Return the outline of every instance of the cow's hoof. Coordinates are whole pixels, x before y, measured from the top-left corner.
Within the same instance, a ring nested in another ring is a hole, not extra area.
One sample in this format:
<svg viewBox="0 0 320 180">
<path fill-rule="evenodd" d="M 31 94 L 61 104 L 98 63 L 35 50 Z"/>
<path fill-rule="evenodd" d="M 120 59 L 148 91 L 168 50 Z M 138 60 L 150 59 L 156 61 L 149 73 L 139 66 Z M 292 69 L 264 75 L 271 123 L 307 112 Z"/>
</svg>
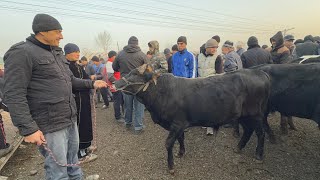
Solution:
<svg viewBox="0 0 320 180">
<path fill-rule="evenodd" d="M 256 154 L 255 159 L 258 160 L 256 161 L 261 163 L 263 160 L 263 155 Z"/>
<path fill-rule="evenodd" d="M 176 174 L 175 173 L 175 171 L 176 170 L 173 169 L 169 170 L 169 173 L 172 175 Z"/>
<path fill-rule="evenodd" d="M 233 136 L 236 138 L 239 138 L 240 137 L 240 133 L 238 132 L 233 132 Z"/>
<path fill-rule="evenodd" d="M 177 153 L 176 152 L 175 157 L 180 158 L 182 158 L 184 155 L 184 153 Z"/>
</svg>

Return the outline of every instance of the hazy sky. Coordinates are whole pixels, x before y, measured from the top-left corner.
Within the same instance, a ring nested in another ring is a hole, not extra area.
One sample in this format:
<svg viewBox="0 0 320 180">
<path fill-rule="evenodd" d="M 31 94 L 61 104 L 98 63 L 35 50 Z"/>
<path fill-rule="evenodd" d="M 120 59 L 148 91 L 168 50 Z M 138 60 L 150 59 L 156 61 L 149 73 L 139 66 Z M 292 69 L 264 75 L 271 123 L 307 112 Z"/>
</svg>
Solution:
<svg viewBox="0 0 320 180">
<path fill-rule="evenodd" d="M 228 39 L 236 42 L 240 40 L 246 42 L 249 36 L 254 35 L 258 37 L 260 45 L 267 43 L 269 44 L 268 39 L 278 31 L 288 28 L 295 28 L 287 33 L 297 36 L 295 38 L 303 38 L 306 34 L 320 35 L 320 0 L 261 0 L 257 1 L 249 0 L 230 0 L 226 1 L 204 0 L 190 1 L 192 0 L 178 0 L 174 1 L 160 0 L 92 0 L 88 1 L 80 0 L 57 0 L 53 1 L 33 0 L 0 0 L 0 21 L 1 27 L 0 40 L 0 57 L 15 43 L 22 41 L 32 33 L 32 20 L 36 13 L 46 13 L 51 15 L 58 19 L 62 26 L 64 38 L 61 42 L 60 46 L 62 47 L 67 43 L 71 42 L 79 45 L 80 49 L 87 48 L 94 50 L 98 48 L 95 44 L 94 38 L 98 33 L 107 30 L 111 35 L 113 40 L 110 49 L 117 50 L 117 42 L 121 48 L 127 44 L 127 39 L 134 34 L 139 39 L 139 43 L 144 52 L 148 49 L 147 44 L 150 40 L 158 40 L 160 44 L 160 49 L 173 46 L 180 35 L 185 35 L 188 40 L 188 50 L 198 50 L 201 45 L 214 35 L 219 34 L 223 42 Z"/>
</svg>

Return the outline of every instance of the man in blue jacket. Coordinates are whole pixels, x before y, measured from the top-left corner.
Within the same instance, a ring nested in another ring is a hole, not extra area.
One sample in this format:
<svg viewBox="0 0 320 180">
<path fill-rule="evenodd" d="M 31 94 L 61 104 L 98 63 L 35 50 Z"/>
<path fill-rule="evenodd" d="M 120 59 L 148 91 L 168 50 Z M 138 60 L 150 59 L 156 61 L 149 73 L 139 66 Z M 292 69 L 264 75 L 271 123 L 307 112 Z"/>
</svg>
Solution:
<svg viewBox="0 0 320 180">
<path fill-rule="evenodd" d="M 178 48 L 178 52 L 173 55 L 172 58 L 172 72 L 174 76 L 184 77 L 189 78 L 195 78 L 196 76 L 196 63 L 195 56 L 190 52 L 186 49 L 187 44 L 187 40 L 185 36 L 180 36 L 177 41 Z"/>
</svg>

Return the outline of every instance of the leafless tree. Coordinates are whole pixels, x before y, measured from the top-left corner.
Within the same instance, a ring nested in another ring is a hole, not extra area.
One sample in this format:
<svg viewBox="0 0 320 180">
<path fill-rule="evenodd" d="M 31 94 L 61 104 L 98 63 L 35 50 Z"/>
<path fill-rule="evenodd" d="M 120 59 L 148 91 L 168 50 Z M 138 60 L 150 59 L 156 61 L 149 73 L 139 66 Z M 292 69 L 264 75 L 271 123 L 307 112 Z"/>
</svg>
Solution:
<svg viewBox="0 0 320 180">
<path fill-rule="evenodd" d="M 111 45 L 112 41 L 112 39 L 110 33 L 106 31 L 105 31 L 98 33 L 98 34 L 96 38 L 95 37 L 96 45 L 100 48 L 105 52 L 107 52 L 110 45 Z"/>
</svg>

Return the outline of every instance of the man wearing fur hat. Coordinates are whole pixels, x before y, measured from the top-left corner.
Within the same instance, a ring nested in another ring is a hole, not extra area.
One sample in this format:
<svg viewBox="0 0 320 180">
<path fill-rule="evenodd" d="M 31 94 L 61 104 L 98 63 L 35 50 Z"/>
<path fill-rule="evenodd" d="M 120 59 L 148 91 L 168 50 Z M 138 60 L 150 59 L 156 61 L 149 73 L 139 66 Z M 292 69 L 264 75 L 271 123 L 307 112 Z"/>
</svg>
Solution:
<svg viewBox="0 0 320 180">
<path fill-rule="evenodd" d="M 160 72 L 163 73 L 168 73 L 168 64 L 166 60 L 166 58 L 164 54 L 159 52 L 159 45 L 158 41 L 150 41 L 148 44 L 149 50 L 152 56 L 150 60 L 150 61 L 152 65 L 155 70 Z"/>
<path fill-rule="evenodd" d="M 214 39 L 209 39 L 205 44 L 205 52 L 199 54 L 198 59 L 198 77 L 203 77 L 214 76 L 212 75 L 223 73 L 223 62 L 221 56 L 217 54 L 218 42 Z M 209 127 L 207 127 L 207 135 L 213 135 L 213 128 Z"/>
<path fill-rule="evenodd" d="M 46 171 L 46 179 L 54 180 L 63 179 L 83 179 L 83 174 L 80 166 L 62 166 L 55 162 L 53 156 L 60 164 L 73 164 L 78 163 L 78 158 L 79 140 L 77 124 L 77 112 L 76 103 L 72 93 L 72 89 L 88 89 L 105 87 L 106 83 L 102 81 L 94 81 L 75 78 L 70 70 L 62 50 L 59 46 L 60 40 L 63 39 L 61 24 L 53 17 L 46 14 L 37 14 L 34 18 L 32 27 L 34 34 L 27 38 L 25 42 L 21 42 L 14 45 L 7 51 L 4 58 L 6 71 L 4 91 L 6 104 L 8 105 L 13 123 L 19 130 L 25 141 L 30 143 L 37 144 L 41 153 L 45 158 L 44 166 Z M 46 147 L 52 151 L 52 156 L 50 154 Z"/>
</svg>

